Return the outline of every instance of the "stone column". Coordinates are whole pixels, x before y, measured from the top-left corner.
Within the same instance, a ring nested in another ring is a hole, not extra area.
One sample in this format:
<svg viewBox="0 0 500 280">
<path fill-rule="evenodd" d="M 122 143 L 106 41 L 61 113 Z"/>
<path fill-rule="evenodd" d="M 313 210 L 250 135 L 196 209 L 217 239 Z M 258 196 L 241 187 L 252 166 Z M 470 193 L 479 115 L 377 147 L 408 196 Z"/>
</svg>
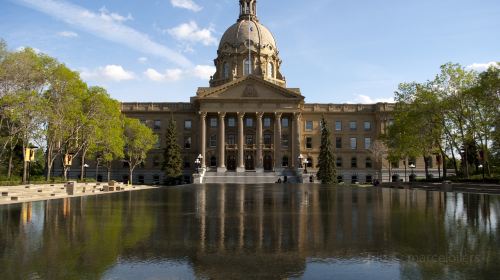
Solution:
<svg viewBox="0 0 500 280">
<path fill-rule="evenodd" d="M 245 113 L 239 112 L 238 114 L 238 161 L 237 172 L 241 173 L 245 172 L 244 155 L 244 119 Z"/>
<path fill-rule="evenodd" d="M 263 164 L 263 125 L 262 121 L 263 115 L 265 113 L 259 112 L 257 114 L 256 112 L 256 117 L 257 127 L 256 125 L 257 130 L 256 134 L 257 154 L 256 156 L 257 160 L 257 166 L 256 171 L 260 173 L 264 171 Z"/>
<path fill-rule="evenodd" d="M 295 163 L 294 167 L 297 168 L 302 164 L 298 162 L 300 161 L 298 158 L 300 154 L 301 148 L 300 129 L 301 131 L 301 114 L 299 113 L 295 113 L 294 116 L 294 145 L 292 150 L 294 151 L 292 161 L 293 162 Z"/>
<path fill-rule="evenodd" d="M 282 153 L 281 155 L 282 150 L 281 139 L 282 135 L 281 128 L 281 119 L 282 113 L 276 112 L 275 114 L 275 118 L 274 123 L 275 121 L 274 138 L 274 168 L 276 172 L 281 172 L 282 168 Z"/>
<path fill-rule="evenodd" d="M 225 164 L 225 148 L 226 150 L 225 143 L 225 117 L 226 113 L 224 112 L 219 112 L 219 121 L 218 125 L 219 129 L 219 142 L 218 146 L 219 154 L 217 172 L 219 173 L 223 173 L 227 171 Z"/>
<path fill-rule="evenodd" d="M 203 159 L 201 161 L 201 167 L 202 169 L 206 169 L 206 123 L 206 119 L 207 113 L 205 112 L 200 112 L 200 122 L 201 132 L 200 149 L 200 153 L 203 157 Z"/>
</svg>

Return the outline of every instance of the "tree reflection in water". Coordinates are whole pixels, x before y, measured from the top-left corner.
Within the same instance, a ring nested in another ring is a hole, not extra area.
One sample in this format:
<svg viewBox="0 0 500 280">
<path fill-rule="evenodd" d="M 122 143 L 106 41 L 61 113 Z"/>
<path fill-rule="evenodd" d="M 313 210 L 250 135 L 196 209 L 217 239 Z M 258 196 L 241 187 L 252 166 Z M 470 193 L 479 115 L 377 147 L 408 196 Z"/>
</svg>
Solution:
<svg viewBox="0 0 500 280">
<path fill-rule="evenodd" d="M 343 271 L 342 278 L 381 277 L 389 275 L 408 279 L 495 278 L 499 273 L 499 227 L 500 201 L 499 196 L 369 188 L 329 187 L 314 185 L 280 185 L 258 186 L 232 185 L 206 185 L 172 188 L 10 205 L 0 207 L 0 279 L 32 278 L 55 279 L 131 279 L 151 277 L 194 278 L 284 278 L 329 276 L 333 277 Z"/>
</svg>

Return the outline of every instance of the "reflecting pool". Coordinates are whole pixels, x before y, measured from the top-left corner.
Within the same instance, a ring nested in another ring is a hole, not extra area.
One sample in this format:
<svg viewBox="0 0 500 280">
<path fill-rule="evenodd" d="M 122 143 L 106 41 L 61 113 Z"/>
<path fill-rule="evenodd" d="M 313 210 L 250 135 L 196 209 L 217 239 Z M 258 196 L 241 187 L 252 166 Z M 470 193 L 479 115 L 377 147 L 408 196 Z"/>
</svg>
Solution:
<svg viewBox="0 0 500 280">
<path fill-rule="evenodd" d="M 201 185 L 187 186 L 0 206 L 0 279 L 296 279 L 496 279 L 500 273 L 500 196 L 373 188 L 343 187 L 329 187 L 317 185 Z"/>
</svg>

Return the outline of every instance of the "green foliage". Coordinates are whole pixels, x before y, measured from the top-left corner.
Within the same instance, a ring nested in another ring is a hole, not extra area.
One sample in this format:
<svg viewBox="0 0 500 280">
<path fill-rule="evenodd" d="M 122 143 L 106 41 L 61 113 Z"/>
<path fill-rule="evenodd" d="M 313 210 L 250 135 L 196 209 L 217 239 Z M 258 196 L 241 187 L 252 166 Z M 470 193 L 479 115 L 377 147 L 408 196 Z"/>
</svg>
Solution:
<svg viewBox="0 0 500 280">
<path fill-rule="evenodd" d="M 395 97 L 396 103 L 393 115 L 395 124 L 390 126 L 382 138 L 388 149 L 388 160 L 395 161 L 419 156 L 428 157 L 434 154 L 443 154 L 452 160 L 456 173 L 461 173 L 468 177 L 471 172 L 472 166 L 495 161 L 495 126 L 499 124 L 500 92 L 500 80 L 499 67 L 492 67 L 487 71 L 480 74 L 456 64 L 449 63 L 441 66 L 441 71 L 434 80 L 423 83 L 401 83 Z M 477 160 L 479 151 L 483 151 L 485 156 L 482 163 Z M 458 162 L 462 162 L 462 169 L 458 171 Z"/>
<path fill-rule="evenodd" d="M 321 144 L 318 164 L 319 168 L 317 175 L 318 179 L 324 184 L 333 184 L 337 183 L 336 167 L 335 164 L 336 164 L 331 141 L 331 134 L 330 130 L 326 121 L 323 116 L 321 123 Z"/>
<path fill-rule="evenodd" d="M 124 161 L 128 163 L 129 167 L 129 176 L 131 183 L 133 180 L 133 172 L 136 167 L 141 164 L 145 163 L 148 153 L 154 146 L 158 142 L 158 137 L 153 132 L 150 128 L 140 122 L 139 120 L 130 118 L 124 118 L 124 129 L 123 134 L 125 146 L 124 145 L 125 151 L 124 150 L 125 157 Z"/>
<path fill-rule="evenodd" d="M 182 175 L 182 166 L 181 149 L 177 142 L 177 132 L 176 123 L 172 118 L 169 123 L 167 129 L 165 137 L 164 159 L 163 166 L 164 171 L 168 181 L 176 179 Z"/>
</svg>

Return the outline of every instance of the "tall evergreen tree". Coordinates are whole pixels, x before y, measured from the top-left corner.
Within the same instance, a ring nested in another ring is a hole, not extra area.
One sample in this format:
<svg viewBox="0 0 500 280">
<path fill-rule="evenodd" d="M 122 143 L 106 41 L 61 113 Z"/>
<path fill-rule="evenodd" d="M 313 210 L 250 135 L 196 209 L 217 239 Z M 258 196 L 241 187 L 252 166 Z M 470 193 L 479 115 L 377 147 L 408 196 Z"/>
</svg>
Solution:
<svg viewBox="0 0 500 280">
<path fill-rule="evenodd" d="M 335 157 L 333 151 L 331 140 L 331 133 L 326 121 L 323 116 L 321 123 L 321 144 L 319 158 L 319 170 L 317 174 L 318 179 L 324 184 L 333 184 L 337 183 L 337 179 L 335 163 Z"/>
<path fill-rule="evenodd" d="M 165 173 L 167 180 L 168 184 L 172 183 L 182 175 L 182 166 L 181 149 L 177 142 L 177 134 L 176 123 L 172 117 L 169 123 L 166 133 L 166 143 L 164 151 L 164 156 L 163 169 Z"/>
</svg>

